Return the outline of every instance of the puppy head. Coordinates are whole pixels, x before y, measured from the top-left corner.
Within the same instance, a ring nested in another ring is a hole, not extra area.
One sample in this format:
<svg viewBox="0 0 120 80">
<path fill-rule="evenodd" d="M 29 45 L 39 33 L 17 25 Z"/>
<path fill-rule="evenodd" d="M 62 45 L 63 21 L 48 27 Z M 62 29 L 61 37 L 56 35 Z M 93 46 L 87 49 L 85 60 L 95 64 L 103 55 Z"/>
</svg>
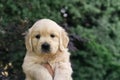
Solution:
<svg viewBox="0 0 120 80">
<path fill-rule="evenodd" d="M 48 19 L 42 19 L 38 21 L 29 29 L 29 30 L 26 36 L 26 42 L 25 40 L 27 50 L 31 52 L 33 52 L 37 54 L 55 54 L 59 49 L 59 51 L 63 51 L 67 48 L 69 40 L 68 36 L 67 35 L 67 34 L 64 29 L 60 27 L 60 26 L 53 21 Z"/>
</svg>

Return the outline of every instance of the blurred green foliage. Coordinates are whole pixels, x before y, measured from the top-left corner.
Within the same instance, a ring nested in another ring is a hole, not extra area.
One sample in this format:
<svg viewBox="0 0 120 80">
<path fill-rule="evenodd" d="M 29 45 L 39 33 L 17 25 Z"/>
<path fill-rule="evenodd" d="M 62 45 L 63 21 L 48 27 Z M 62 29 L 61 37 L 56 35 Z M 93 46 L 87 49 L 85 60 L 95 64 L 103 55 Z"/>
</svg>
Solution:
<svg viewBox="0 0 120 80">
<path fill-rule="evenodd" d="M 23 74 L 21 66 L 25 53 L 24 36 L 22 36 L 22 32 L 23 34 L 28 28 L 32 26 L 33 23 L 39 19 L 43 18 L 47 18 L 51 19 L 64 26 L 70 35 L 71 34 L 72 34 L 83 39 L 82 43 L 79 40 L 74 42 L 71 37 L 72 47 L 70 45 L 70 51 L 72 52 L 71 56 L 71 60 L 74 73 L 73 74 L 73 79 L 76 80 L 120 80 L 120 26 L 120 0 L 53 0 L 55 1 L 49 0 L 0 0 L 0 73 L 1 71 L 0 76 L 1 80 L 24 80 L 24 74 Z M 8 72 L 8 76 L 4 75 L 7 74 L 4 72 Z M 8 64 L 12 62 L 12 65 Z"/>
</svg>

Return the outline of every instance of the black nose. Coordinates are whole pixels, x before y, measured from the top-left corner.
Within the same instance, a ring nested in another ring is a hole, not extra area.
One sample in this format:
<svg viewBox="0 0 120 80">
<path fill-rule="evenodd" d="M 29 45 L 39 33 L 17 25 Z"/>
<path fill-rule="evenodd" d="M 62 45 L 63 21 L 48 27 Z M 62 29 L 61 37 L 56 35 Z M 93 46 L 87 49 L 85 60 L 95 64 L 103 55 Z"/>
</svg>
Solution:
<svg viewBox="0 0 120 80">
<path fill-rule="evenodd" d="M 43 52 L 49 52 L 50 50 L 50 45 L 47 43 L 43 43 L 41 47 Z"/>
</svg>

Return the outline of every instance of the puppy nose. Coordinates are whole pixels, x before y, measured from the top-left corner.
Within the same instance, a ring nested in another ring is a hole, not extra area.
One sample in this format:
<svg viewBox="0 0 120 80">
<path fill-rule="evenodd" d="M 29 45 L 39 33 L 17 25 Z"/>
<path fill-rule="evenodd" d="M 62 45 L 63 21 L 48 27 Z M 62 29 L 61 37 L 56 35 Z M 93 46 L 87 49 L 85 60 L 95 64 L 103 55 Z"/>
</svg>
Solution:
<svg viewBox="0 0 120 80">
<path fill-rule="evenodd" d="M 50 49 L 50 45 L 47 43 L 43 43 L 41 47 L 43 48 L 41 49 L 45 52 L 48 52 Z"/>
</svg>

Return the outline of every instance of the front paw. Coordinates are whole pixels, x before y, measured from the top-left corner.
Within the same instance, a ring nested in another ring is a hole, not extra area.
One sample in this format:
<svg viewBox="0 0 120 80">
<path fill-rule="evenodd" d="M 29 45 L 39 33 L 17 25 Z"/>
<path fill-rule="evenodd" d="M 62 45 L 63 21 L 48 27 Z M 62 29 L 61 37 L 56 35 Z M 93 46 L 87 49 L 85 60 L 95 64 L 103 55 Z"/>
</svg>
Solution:
<svg viewBox="0 0 120 80">
<path fill-rule="evenodd" d="M 53 80 L 52 76 L 51 75 L 47 70 L 48 69 L 44 69 L 39 71 L 38 70 L 38 74 L 37 72 L 36 75 L 35 80 Z"/>
</svg>

